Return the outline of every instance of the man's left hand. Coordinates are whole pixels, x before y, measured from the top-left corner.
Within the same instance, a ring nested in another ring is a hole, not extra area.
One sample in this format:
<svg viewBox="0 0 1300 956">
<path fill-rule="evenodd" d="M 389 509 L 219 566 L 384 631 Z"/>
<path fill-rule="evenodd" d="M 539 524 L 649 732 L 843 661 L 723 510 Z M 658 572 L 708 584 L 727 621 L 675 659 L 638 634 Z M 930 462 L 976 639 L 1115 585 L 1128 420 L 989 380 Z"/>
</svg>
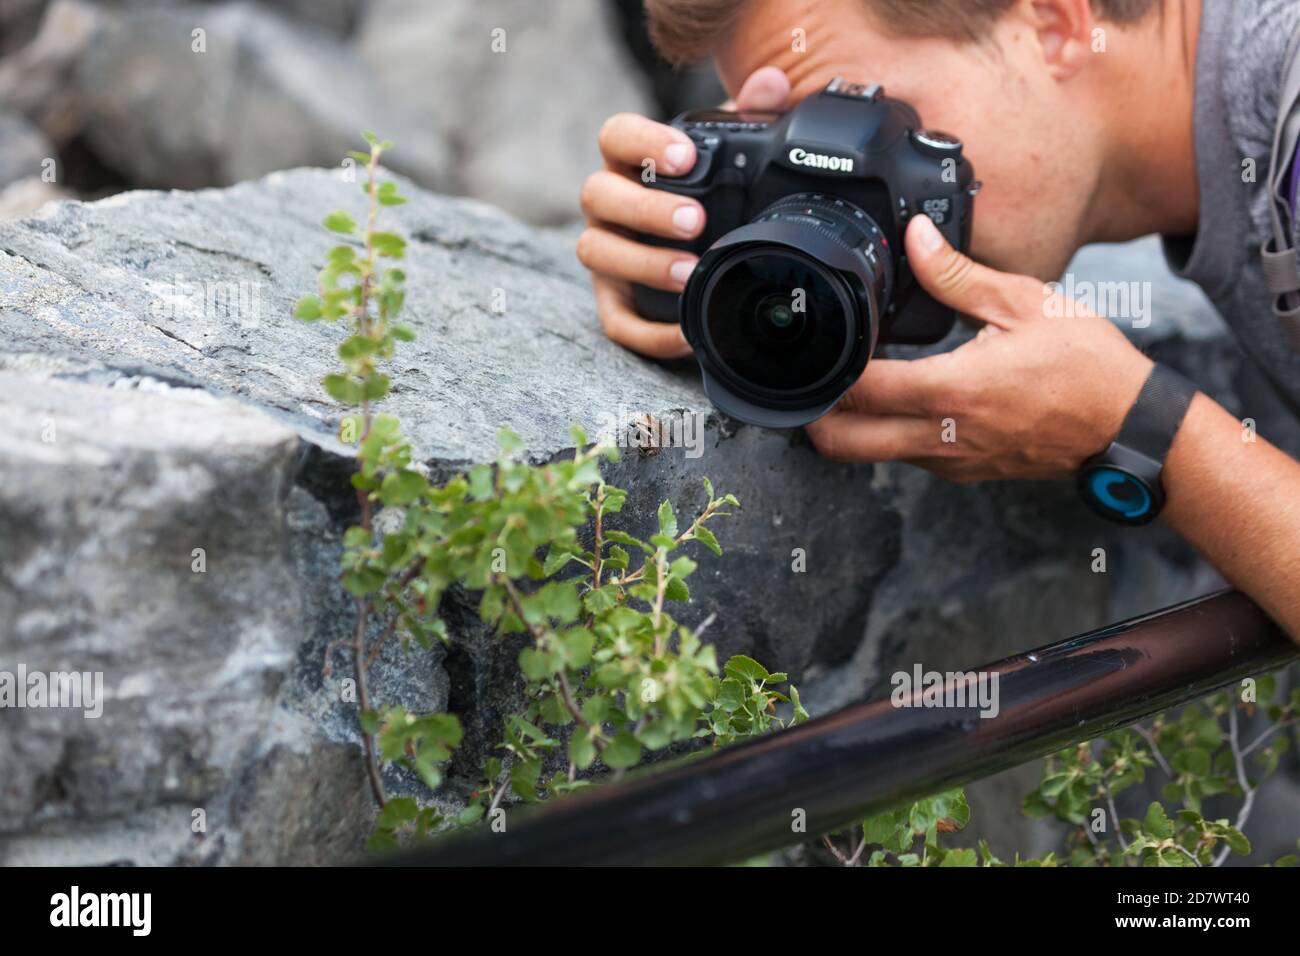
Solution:
<svg viewBox="0 0 1300 956">
<path fill-rule="evenodd" d="M 832 412 L 806 428 L 817 449 L 829 458 L 855 462 L 904 460 L 957 482 L 1067 477 L 1114 440 L 1154 363 L 1135 348 L 1116 326 L 1033 278 L 1000 273 L 980 265 L 953 249 L 926 216 L 917 216 L 905 236 L 909 262 L 921 285 L 935 298 L 983 325 L 977 337 L 948 353 L 911 361 L 876 359 Z"/>
</svg>

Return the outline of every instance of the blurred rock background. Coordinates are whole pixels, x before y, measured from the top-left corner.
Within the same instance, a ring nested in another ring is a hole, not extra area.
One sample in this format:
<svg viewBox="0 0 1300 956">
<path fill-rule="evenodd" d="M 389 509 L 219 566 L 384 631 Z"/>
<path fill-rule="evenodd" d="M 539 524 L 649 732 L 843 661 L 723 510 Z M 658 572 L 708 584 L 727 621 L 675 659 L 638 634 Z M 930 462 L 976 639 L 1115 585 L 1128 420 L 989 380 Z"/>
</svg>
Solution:
<svg viewBox="0 0 1300 956">
<path fill-rule="evenodd" d="M 364 127 L 397 141 L 392 166 L 432 190 L 482 198 L 536 224 L 562 224 L 578 215 L 576 196 L 585 175 L 598 164 L 596 135 L 603 118 L 623 109 L 664 116 L 691 104 L 717 103 L 723 94 L 708 70 L 672 71 L 656 59 L 645 36 L 638 0 L 428 2 L 420 0 L 0 0 L 0 219 L 24 215 L 51 198 L 96 198 L 132 187 L 195 189 L 233 184 L 274 170 L 303 165 L 336 166 Z"/>
</svg>

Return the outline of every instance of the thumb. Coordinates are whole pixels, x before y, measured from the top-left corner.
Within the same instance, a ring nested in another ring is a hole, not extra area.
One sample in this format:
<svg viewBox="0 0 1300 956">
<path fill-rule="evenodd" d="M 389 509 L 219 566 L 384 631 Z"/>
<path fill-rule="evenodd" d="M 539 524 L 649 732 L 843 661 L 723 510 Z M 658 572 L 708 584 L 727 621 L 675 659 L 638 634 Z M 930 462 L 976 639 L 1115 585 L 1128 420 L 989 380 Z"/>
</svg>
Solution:
<svg viewBox="0 0 1300 956">
<path fill-rule="evenodd" d="M 920 285 L 938 301 L 968 316 L 1004 328 L 1009 327 L 1018 318 L 1009 307 L 1008 285 L 1016 279 L 978 264 L 951 246 L 928 215 L 916 215 L 909 225 L 905 241 L 909 263 Z"/>
<path fill-rule="evenodd" d="M 782 70 L 773 66 L 767 66 L 754 71 L 745 81 L 736 97 L 736 109 L 741 110 L 772 111 L 784 111 L 788 107 L 791 91 L 790 81 Z"/>
</svg>

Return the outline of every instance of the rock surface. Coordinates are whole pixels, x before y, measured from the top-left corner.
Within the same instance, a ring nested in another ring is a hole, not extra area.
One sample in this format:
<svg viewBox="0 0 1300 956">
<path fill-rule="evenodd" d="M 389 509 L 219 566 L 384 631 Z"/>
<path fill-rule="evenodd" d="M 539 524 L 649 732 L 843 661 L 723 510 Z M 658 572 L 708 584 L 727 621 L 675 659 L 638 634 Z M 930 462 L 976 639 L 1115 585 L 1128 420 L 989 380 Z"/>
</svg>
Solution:
<svg viewBox="0 0 1300 956">
<path fill-rule="evenodd" d="M 349 631 L 351 610 L 335 578 L 341 535 L 351 516 L 346 453 L 333 436 L 342 410 L 324 396 L 318 380 L 333 364 L 339 329 L 289 320 L 292 303 L 311 287 L 333 238 L 317 224 L 330 208 L 361 209 L 361 193 L 336 170 L 295 170 L 220 191 L 127 194 L 93 204 L 65 203 L 0 228 L 0 411 L 9 427 L 0 477 L 0 551 L 0 668 L 103 670 L 107 695 L 104 717 L 0 710 L 0 766 L 22 766 L 0 786 L 0 861 L 318 863 L 354 854 L 370 821 L 351 707 L 339 699 L 343 662 L 329 681 L 321 673 L 326 646 Z M 536 460 L 567 453 L 569 423 L 618 436 L 636 414 L 705 421 L 698 449 L 630 450 L 608 475 L 629 491 L 627 530 L 642 530 L 664 498 L 686 512 L 700 506 L 702 475 L 739 496 L 746 508 L 717 528 L 727 554 L 703 563 L 685 621 L 718 615 L 708 634 L 723 655 L 744 652 L 795 676 L 811 709 L 819 713 L 883 687 L 895 669 L 968 667 L 1212 589 L 1214 573 L 1159 527 L 1120 535 L 1086 515 L 1066 483 L 952 487 L 905 465 L 847 467 L 819 459 L 801 435 L 745 428 L 713 417 L 690 369 L 669 369 L 626 354 L 601 337 L 570 232 L 537 230 L 479 202 L 439 197 L 405 185 L 413 201 L 388 212 L 390 228 L 409 236 L 407 315 L 419 338 L 401 349 L 388 402 L 436 476 L 492 457 L 498 427 L 513 427 Z M 460 713 L 468 733 L 438 800 L 452 807 L 472 782 L 518 692 L 513 648 L 476 627 L 471 597 L 452 597 L 453 649 L 425 654 L 386 648 L 371 683 L 379 701 Z M 1164 275 L 1146 345 L 1238 410 L 1249 375 L 1208 308 Z M 1034 852 L 1051 832 L 991 811 L 1018 799 L 1032 768 L 971 788 L 997 852 Z M 1159 275 L 1150 242 L 1075 264 L 1078 274 Z M 191 814 L 205 808 L 209 831 L 200 839 L 191 832 Z M 1110 574 L 1090 571 L 1096 547 L 1107 548 Z M 193 548 L 206 549 L 207 571 L 192 570 Z M 1270 421 L 1263 398 L 1241 411 Z M 57 440 L 41 440 L 48 419 Z"/>
</svg>

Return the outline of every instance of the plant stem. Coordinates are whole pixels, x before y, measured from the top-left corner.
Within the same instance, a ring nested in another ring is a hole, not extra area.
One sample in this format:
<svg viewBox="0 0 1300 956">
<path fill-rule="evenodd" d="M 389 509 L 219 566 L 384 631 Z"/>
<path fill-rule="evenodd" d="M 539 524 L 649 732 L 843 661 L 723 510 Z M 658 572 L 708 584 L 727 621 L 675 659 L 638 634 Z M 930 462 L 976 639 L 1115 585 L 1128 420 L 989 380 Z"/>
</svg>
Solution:
<svg viewBox="0 0 1300 956">
<path fill-rule="evenodd" d="M 368 209 L 366 236 L 367 259 L 361 285 L 357 310 L 358 331 L 366 335 L 371 335 L 368 308 L 371 276 L 374 266 L 373 234 L 377 212 L 377 198 L 375 174 L 380 151 L 372 144 L 369 164 Z M 364 714 L 371 711 L 366 673 L 369 665 L 365 650 L 365 635 L 367 631 L 371 608 L 369 600 L 357 599 L 357 621 L 352 643 L 354 666 L 357 683 L 359 713 Z M 362 725 L 360 729 L 372 794 L 381 810 L 387 801 L 372 737 Z M 361 525 L 368 534 L 373 534 L 373 511 L 370 493 L 357 489 L 357 495 L 361 512 Z M 362 397 L 362 428 L 358 445 L 363 447 L 373 424 L 369 400 Z"/>
<path fill-rule="evenodd" d="M 1238 783 L 1243 790 L 1243 802 L 1234 825 L 1237 830 L 1242 831 L 1252 812 L 1256 791 L 1250 784 L 1245 769 L 1245 753 L 1240 746 L 1236 703 L 1229 706 L 1229 744 L 1233 754 Z M 1213 860 L 1213 866 L 1221 867 L 1231 853 L 1231 848 L 1225 844 Z"/>
<path fill-rule="evenodd" d="M 362 715 L 371 710 L 370 706 L 363 647 L 364 636 L 369 615 L 369 601 L 361 600 L 360 604 L 356 628 L 354 633 L 353 648 L 356 671 L 359 710 Z M 373 797 L 381 810 L 387 803 L 381 774 L 375 756 L 372 736 L 362 726 L 361 733 Z"/>
<path fill-rule="evenodd" d="M 527 620 L 522 602 L 522 598 L 514 584 L 509 578 L 498 576 L 497 580 L 504 587 L 516 615 L 539 646 L 545 642 L 545 634 Z M 573 695 L 567 677 L 563 671 L 557 671 L 555 676 L 561 692 L 561 699 L 566 709 L 573 717 L 579 728 L 590 731 L 593 727 L 585 721 Z M 604 743 L 600 735 L 600 728 L 596 727 L 597 733 L 592 736 L 593 744 L 598 753 L 603 751 Z"/>
</svg>

